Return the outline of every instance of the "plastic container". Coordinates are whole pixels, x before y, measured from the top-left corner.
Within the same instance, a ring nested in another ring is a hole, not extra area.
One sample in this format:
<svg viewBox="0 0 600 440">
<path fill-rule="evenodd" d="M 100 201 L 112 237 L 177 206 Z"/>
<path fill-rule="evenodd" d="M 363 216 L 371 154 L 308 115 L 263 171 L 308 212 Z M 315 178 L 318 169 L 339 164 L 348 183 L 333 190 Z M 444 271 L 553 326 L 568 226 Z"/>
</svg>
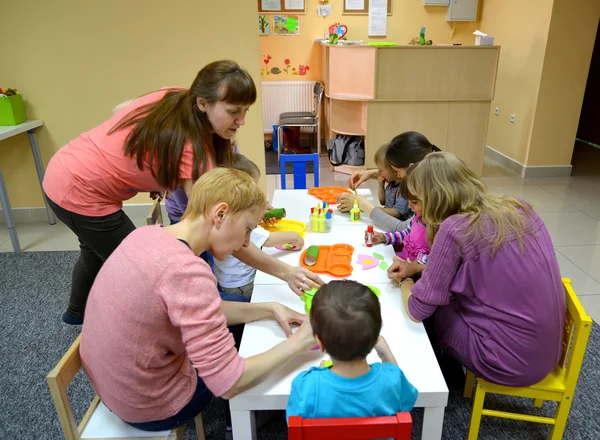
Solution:
<svg viewBox="0 0 600 440">
<path fill-rule="evenodd" d="M 360 210 L 357 199 L 356 201 L 355 199 L 353 207 L 350 211 L 350 221 L 353 222 L 359 222 L 360 220 Z"/>
<path fill-rule="evenodd" d="M 26 121 L 26 117 L 22 97 L 22 95 L 19 94 L 11 96 L 4 96 L 0 97 L 0 126 L 8 126 L 21 124 Z"/>
<path fill-rule="evenodd" d="M 373 226 L 369 225 L 367 228 L 367 239 L 366 243 L 367 247 L 372 247 L 373 243 L 373 237 L 374 233 Z"/>
<path fill-rule="evenodd" d="M 330 233 L 332 229 L 332 220 L 333 222 L 332 216 L 332 212 L 327 212 L 326 216 L 325 225 L 325 231 L 326 233 Z"/>
</svg>

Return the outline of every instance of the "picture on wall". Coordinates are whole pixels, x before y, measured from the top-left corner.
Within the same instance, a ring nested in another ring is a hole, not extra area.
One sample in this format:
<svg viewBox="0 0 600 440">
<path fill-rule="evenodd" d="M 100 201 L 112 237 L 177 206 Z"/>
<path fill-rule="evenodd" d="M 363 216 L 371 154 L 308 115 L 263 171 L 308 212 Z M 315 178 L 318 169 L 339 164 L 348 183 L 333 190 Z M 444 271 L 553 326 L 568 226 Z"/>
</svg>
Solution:
<svg viewBox="0 0 600 440">
<path fill-rule="evenodd" d="M 295 15 L 288 15 L 284 16 L 280 15 L 273 15 L 273 35 L 287 35 L 296 36 L 300 35 L 299 22 L 299 16 Z"/>
<path fill-rule="evenodd" d="M 258 27 L 259 35 L 269 35 L 270 33 L 270 19 L 268 15 L 258 15 Z"/>
</svg>

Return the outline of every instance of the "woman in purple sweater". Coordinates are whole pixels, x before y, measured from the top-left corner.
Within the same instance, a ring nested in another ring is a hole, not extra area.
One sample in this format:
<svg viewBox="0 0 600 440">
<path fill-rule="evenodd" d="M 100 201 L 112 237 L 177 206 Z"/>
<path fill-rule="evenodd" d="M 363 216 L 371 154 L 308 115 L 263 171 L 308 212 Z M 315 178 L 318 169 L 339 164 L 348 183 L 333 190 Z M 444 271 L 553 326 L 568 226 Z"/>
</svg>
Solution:
<svg viewBox="0 0 600 440">
<path fill-rule="evenodd" d="M 558 264 L 550 235 L 539 216 L 528 205 L 510 197 L 488 194 L 486 187 L 460 159 L 450 153 L 431 153 L 409 175 L 407 183 L 410 191 L 423 202 L 423 214 L 432 248 L 427 265 L 416 285 L 411 278 L 411 265 L 398 260 L 390 269 L 390 278 L 403 279 L 400 285 L 407 313 L 415 321 L 433 319 L 432 343 L 480 377 L 495 383 L 511 386 L 529 386 L 543 379 L 557 364 L 560 358 L 566 309 L 566 301 Z"/>
</svg>

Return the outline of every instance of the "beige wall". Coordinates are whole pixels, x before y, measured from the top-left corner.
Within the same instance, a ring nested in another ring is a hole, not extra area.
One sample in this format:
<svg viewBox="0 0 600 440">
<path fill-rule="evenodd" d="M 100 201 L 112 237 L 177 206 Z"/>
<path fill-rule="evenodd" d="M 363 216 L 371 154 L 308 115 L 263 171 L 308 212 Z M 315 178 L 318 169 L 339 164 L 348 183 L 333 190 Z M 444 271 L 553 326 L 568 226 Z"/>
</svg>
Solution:
<svg viewBox="0 0 600 440">
<path fill-rule="evenodd" d="M 256 2 L 235 0 L 204 1 L 176 0 L 169 2 L 153 0 L 107 0 L 100 2 L 80 2 L 58 0 L 50 2 L 3 2 L 2 15 L 11 19 L 3 20 L 0 29 L 0 87 L 14 87 L 24 94 L 28 119 L 43 119 L 46 126 L 38 131 L 38 139 L 44 163 L 65 143 L 109 117 L 113 106 L 122 101 L 168 85 L 189 86 L 202 65 L 217 59 L 232 58 L 249 70 L 259 86 L 260 79 L 258 38 L 256 27 Z M 0 164 L 3 169 L 13 207 L 27 207 L 42 206 L 41 194 L 26 134 L 0 143 Z M 246 126 L 240 131 L 239 142 L 244 153 L 257 163 L 264 174 L 264 157 L 261 103 L 260 98 L 248 115 Z M 148 202 L 147 195 L 138 195 L 132 202 Z"/>
<path fill-rule="evenodd" d="M 570 165 L 586 81 L 600 13 L 600 1 L 596 0 L 485 0 L 481 17 L 481 29 L 495 37 L 495 44 L 501 45 L 501 51 L 495 97 L 489 122 L 487 144 L 498 151 L 527 166 L 556 165 Z M 509 123 L 510 114 L 516 114 L 516 123 Z M 494 116 L 494 107 L 500 107 L 500 116 Z"/>
<path fill-rule="evenodd" d="M 487 144 L 493 148 L 521 163 L 525 163 L 530 134 L 534 116 L 542 71 L 552 8 L 552 0 L 485 0 L 481 14 L 481 30 L 495 37 L 494 43 L 501 46 L 496 87 L 488 129 Z M 510 114 L 517 114 L 516 123 L 509 123 Z M 494 107 L 500 107 L 500 116 L 494 116 Z"/>
<path fill-rule="evenodd" d="M 342 15 L 342 0 L 331 1 L 333 14 L 326 18 L 318 17 L 316 10 L 321 0 L 305 0 L 307 13 L 299 16 L 300 36 L 278 36 L 272 35 L 260 37 L 260 56 L 262 79 L 270 81 L 285 80 L 323 80 L 320 76 L 320 62 L 319 51 L 315 49 L 314 42 L 316 38 L 322 38 L 328 27 L 335 23 L 345 24 L 348 28 L 347 39 L 369 41 L 394 41 L 400 44 L 406 44 L 414 37 L 418 37 L 421 26 L 426 26 L 426 37 L 436 43 L 451 43 L 474 44 L 474 38 L 472 34 L 478 26 L 477 22 L 450 23 L 446 21 L 448 7 L 425 7 L 422 0 L 392 0 L 392 13 L 387 20 L 387 37 L 368 37 L 368 15 Z M 292 67 L 298 70 L 299 65 L 311 67 L 305 76 L 293 75 Z M 277 75 L 267 73 L 272 67 L 277 67 L 283 72 Z M 285 59 L 290 61 L 290 68 L 285 72 Z M 272 56 L 267 66 L 263 61 L 268 55 Z M 273 26 L 273 17 L 269 21 Z"/>
<path fill-rule="evenodd" d="M 551 165 L 570 165 L 591 60 L 600 13 L 600 0 L 554 0 L 554 4 L 550 26 L 537 106 L 526 163 L 530 166 Z"/>
</svg>

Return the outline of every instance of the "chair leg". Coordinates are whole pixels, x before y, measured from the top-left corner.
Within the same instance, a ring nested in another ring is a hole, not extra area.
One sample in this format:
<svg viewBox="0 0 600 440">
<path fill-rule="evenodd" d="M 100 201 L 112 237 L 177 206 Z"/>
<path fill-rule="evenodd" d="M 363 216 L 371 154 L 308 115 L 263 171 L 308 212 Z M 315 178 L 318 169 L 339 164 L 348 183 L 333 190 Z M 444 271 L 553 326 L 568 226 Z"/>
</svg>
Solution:
<svg viewBox="0 0 600 440">
<path fill-rule="evenodd" d="M 572 397 L 564 395 L 562 400 L 558 403 L 555 415 L 555 424 L 552 428 L 550 435 L 550 440 L 562 440 L 571 405 Z"/>
<path fill-rule="evenodd" d="M 469 431 L 468 436 L 468 440 L 477 440 L 479 431 L 486 391 L 483 385 L 477 384 L 474 397 L 471 417 Z"/>
<path fill-rule="evenodd" d="M 543 406 L 544 400 L 542 399 L 533 399 L 533 401 L 534 407 L 538 408 L 542 408 Z"/>
<path fill-rule="evenodd" d="M 197 434 L 197 439 L 200 440 L 205 440 L 206 436 L 205 435 L 205 427 L 202 412 L 195 417 L 195 422 Z"/>
<path fill-rule="evenodd" d="M 317 129 L 316 127 L 317 135 L 317 154 L 321 155 L 321 129 L 320 118 L 317 123 Z"/>
<path fill-rule="evenodd" d="M 472 398 L 473 392 L 473 387 L 475 379 L 475 377 L 473 373 L 469 370 L 467 370 L 467 371 L 464 390 L 463 395 L 464 398 Z"/>
<path fill-rule="evenodd" d="M 184 440 L 185 433 L 187 426 L 188 425 L 184 424 L 175 429 L 175 434 L 176 440 Z"/>
</svg>

